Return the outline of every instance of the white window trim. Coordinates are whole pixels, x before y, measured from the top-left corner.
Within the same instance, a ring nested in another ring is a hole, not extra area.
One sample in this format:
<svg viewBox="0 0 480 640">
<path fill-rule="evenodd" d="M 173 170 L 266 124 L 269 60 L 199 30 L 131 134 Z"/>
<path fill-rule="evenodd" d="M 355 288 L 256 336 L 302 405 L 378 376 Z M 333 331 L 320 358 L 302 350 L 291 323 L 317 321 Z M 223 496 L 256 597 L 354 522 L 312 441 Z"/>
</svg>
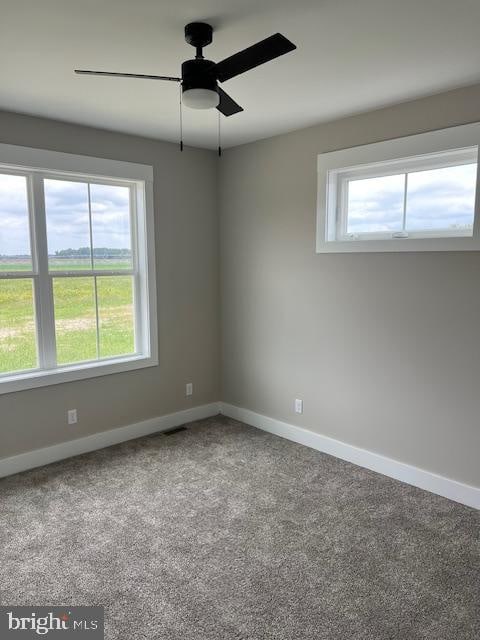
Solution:
<svg viewBox="0 0 480 640">
<path fill-rule="evenodd" d="M 138 274 L 137 290 L 141 298 L 141 305 L 136 305 L 136 339 L 143 353 L 73 364 L 52 369 L 47 368 L 24 371 L 0 376 L 0 394 L 134 370 L 158 365 L 158 335 L 155 264 L 153 192 L 153 167 L 146 165 L 63 153 L 4 144 L 0 144 L 0 170 L 49 174 L 53 177 L 94 179 L 127 184 L 135 183 L 136 200 L 133 204 L 136 211 L 134 230 L 138 247 Z M 43 229 L 36 229 L 35 238 L 31 219 L 33 268 L 38 257 L 35 248 L 39 233 L 46 237 Z M 51 308 L 42 308 L 40 287 L 36 287 L 36 297 L 40 313 L 53 313 Z M 34 189 L 42 188 L 41 182 L 34 177 Z M 39 215 L 37 221 L 45 222 L 45 216 Z M 43 202 L 42 198 L 37 198 L 36 202 Z M 102 275 L 108 275 L 108 271 L 102 271 Z M 30 203 L 30 214 L 32 217 L 32 208 Z M 51 322 L 46 326 L 53 326 Z"/>
<path fill-rule="evenodd" d="M 401 159 L 450 151 L 467 149 L 473 146 L 480 146 L 480 122 L 361 146 L 324 153 L 318 155 L 318 175 L 316 249 L 316 253 L 372 252 L 458 251 L 480 250 L 480 171 L 477 170 L 477 182 L 473 234 L 466 236 L 462 234 L 457 237 L 443 236 L 424 238 L 421 233 L 410 234 L 408 238 L 386 238 L 383 234 L 379 234 L 378 239 L 359 240 L 353 239 L 346 240 L 338 239 L 337 182 L 337 173 L 347 174 L 349 168 L 365 165 L 365 176 L 367 176 L 372 164 L 392 162 L 392 166 Z M 421 158 L 417 166 L 421 166 Z"/>
</svg>

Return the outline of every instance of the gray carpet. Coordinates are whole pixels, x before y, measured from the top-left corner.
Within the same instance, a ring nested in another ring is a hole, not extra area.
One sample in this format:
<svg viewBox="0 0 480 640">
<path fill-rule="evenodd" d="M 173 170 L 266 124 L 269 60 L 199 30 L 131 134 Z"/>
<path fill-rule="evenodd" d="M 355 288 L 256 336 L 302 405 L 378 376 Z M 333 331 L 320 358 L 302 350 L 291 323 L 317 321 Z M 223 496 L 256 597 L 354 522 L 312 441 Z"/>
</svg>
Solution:
<svg viewBox="0 0 480 640">
<path fill-rule="evenodd" d="M 99 604 L 105 606 L 106 638 L 122 640 L 365 640 L 476 640 L 480 637 L 479 604 L 479 512 L 227 419 L 218 417 L 190 424 L 188 430 L 168 436 L 147 437 L 0 480 L 0 595 L 2 605 L 60 605 Z"/>
</svg>

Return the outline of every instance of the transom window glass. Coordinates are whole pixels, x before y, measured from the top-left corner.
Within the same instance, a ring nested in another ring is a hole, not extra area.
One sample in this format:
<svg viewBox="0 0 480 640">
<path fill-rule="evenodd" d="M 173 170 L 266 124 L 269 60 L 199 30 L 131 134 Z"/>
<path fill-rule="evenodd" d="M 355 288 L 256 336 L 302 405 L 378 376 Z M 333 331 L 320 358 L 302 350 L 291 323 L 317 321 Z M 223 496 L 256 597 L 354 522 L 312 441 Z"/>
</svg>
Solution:
<svg viewBox="0 0 480 640">
<path fill-rule="evenodd" d="M 414 169 L 419 165 L 418 159 L 402 160 L 402 167 L 408 169 L 411 165 L 413 170 L 387 175 L 360 177 L 366 172 L 365 168 L 350 170 L 340 177 L 339 190 L 347 193 L 344 200 L 340 194 L 339 204 L 341 208 L 340 220 L 345 226 L 339 231 L 346 239 L 372 235 L 378 236 L 409 237 L 417 234 L 443 236 L 473 235 L 477 165 L 477 148 L 464 152 L 453 152 L 422 159 L 422 164 L 433 168 Z M 389 163 L 370 168 L 371 173 L 395 170 L 396 166 Z"/>
<path fill-rule="evenodd" d="M 145 220 L 143 183 L 137 181 L 66 175 L 32 169 L 0 167 L 0 388 L 13 377 L 76 369 L 81 365 L 102 365 L 151 357 L 148 276 L 147 236 Z"/>
</svg>

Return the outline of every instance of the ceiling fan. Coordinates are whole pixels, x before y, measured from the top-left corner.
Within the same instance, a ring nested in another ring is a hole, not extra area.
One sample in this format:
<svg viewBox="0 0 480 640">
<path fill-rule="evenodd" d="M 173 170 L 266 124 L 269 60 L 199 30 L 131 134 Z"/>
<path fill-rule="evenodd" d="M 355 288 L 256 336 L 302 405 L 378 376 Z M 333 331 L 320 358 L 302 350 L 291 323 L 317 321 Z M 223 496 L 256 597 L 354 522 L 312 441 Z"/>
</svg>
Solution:
<svg viewBox="0 0 480 640">
<path fill-rule="evenodd" d="M 218 85 L 218 81 L 222 83 L 249 70 L 296 49 L 296 46 L 279 32 L 217 63 L 203 58 L 203 48 L 212 42 L 213 29 L 210 24 L 199 22 L 195 22 L 185 25 L 185 41 L 196 49 L 195 58 L 184 62 L 181 67 L 181 77 L 163 76 L 91 70 L 75 69 L 75 74 L 121 77 L 160 80 L 181 83 L 181 102 L 186 106 L 196 109 L 204 109 L 215 108 L 225 116 L 231 116 L 244 110 Z"/>
</svg>

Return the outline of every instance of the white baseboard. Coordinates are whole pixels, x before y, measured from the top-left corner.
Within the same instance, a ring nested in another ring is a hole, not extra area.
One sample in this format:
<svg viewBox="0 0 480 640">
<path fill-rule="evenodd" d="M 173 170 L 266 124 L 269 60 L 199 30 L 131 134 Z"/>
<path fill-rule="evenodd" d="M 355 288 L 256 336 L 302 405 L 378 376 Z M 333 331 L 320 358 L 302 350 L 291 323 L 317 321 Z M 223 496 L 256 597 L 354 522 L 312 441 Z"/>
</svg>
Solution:
<svg viewBox="0 0 480 640">
<path fill-rule="evenodd" d="M 212 416 L 220 413 L 266 431 L 331 455 L 477 509 L 480 509 L 480 489 L 357 447 L 288 423 L 283 422 L 227 403 L 211 403 L 95 434 L 0 460 L 0 478 L 57 461 L 106 447 L 159 431 L 164 431 L 189 422 Z"/>
<path fill-rule="evenodd" d="M 159 431 L 164 431 L 189 422 L 216 415 L 220 412 L 220 403 L 211 403 L 195 407 L 110 430 L 17 455 L 8 458 L 0 459 L 0 477 L 3 477 L 71 457 L 106 447 Z"/>
<path fill-rule="evenodd" d="M 480 509 L 480 488 L 468 485 L 381 455 L 316 433 L 309 430 L 262 415 L 249 410 L 225 403 L 220 403 L 220 410 L 222 414 L 263 430 L 342 459 L 401 481 L 474 508 Z"/>
</svg>

